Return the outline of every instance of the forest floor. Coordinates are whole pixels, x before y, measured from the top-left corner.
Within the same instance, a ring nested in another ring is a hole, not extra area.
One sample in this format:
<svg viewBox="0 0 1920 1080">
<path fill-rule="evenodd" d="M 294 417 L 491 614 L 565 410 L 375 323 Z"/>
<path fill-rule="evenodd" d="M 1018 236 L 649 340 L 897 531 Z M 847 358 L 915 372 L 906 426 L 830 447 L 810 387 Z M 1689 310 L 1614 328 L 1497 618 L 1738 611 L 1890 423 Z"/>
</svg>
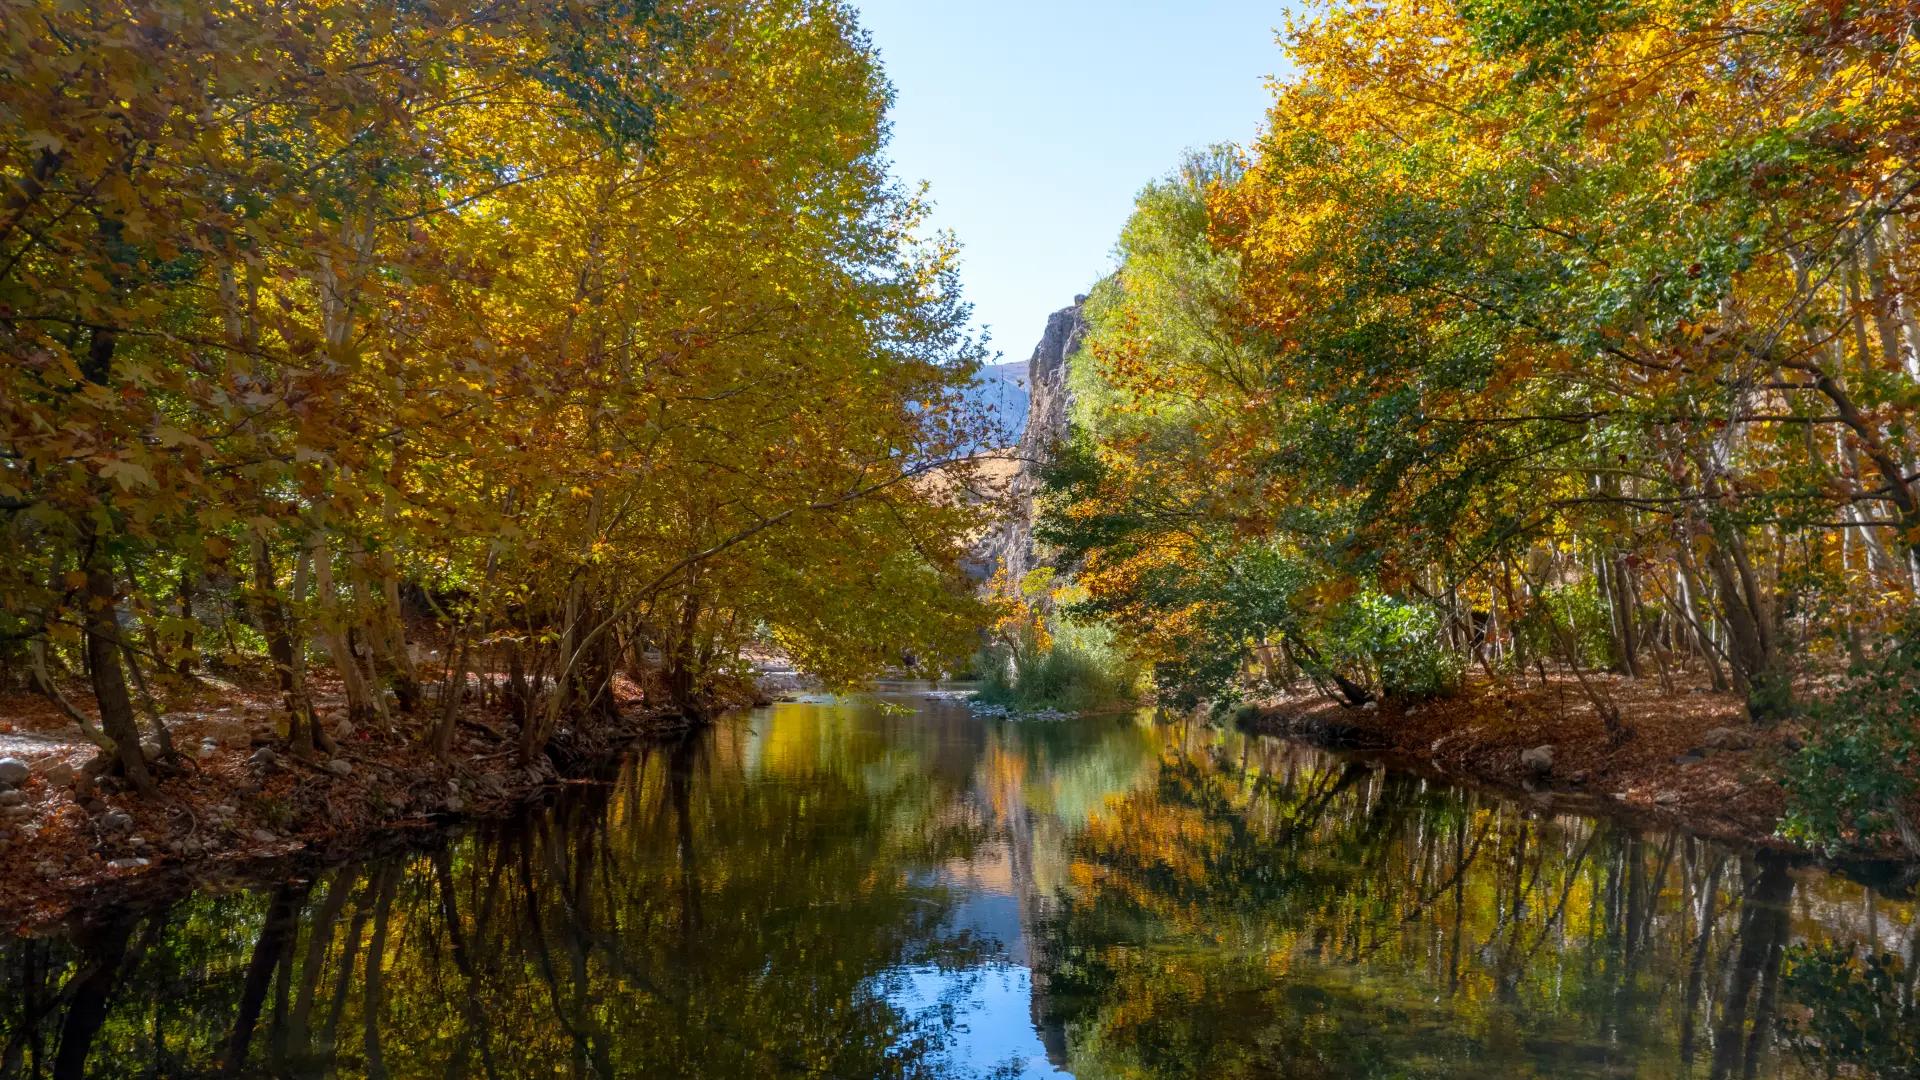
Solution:
<svg viewBox="0 0 1920 1080">
<path fill-rule="evenodd" d="M 278 696 L 265 669 L 200 676 L 187 691 L 168 699 L 162 715 L 179 758 L 163 775 L 157 796 L 143 797 L 109 780 L 89 786 L 82 766 L 98 752 L 55 704 L 35 694 L 0 694 L 0 757 L 24 761 L 31 773 L 18 785 L 0 785 L 0 932 L 45 926 L 80 908 L 144 889 L 176 887 L 180 881 L 244 877 L 249 865 L 299 852 L 344 852 L 382 832 L 427 828 L 445 819 L 502 813 L 613 757 L 640 738 L 667 736 L 688 726 L 684 718 L 647 710 L 638 687 L 616 679 L 617 717 L 564 724 L 553 740 L 551 757 L 525 767 L 505 708 L 489 702 L 469 705 L 459 716 L 453 752 L 443 761 L 420 744 L 421 717 L 354 725 L 343 722 L 339 686 L 322 670 L 310 676 L 317 713 L 338 742 L 337 752 L 306 761 L 286 754 Z M 85 709 L 92 701 L 77 691 L 68 697 Z"/>
<path fill-rule="evenodd" d="M 1617 708 L 1628 737 L 1614 744 L 1590 698 L 1571 675 L 1550 673 L 1544 686 L 1537 679 L 1505 685 L 1480 678 L 1457 697 L 1418 702 L 1389 700 L 1363 708 L 1348 707 L 1314 694 L 1287 695 L 1262 703 L 1258 714 L 1243 723 L 1252 730 L 1286 735 L 1328 746 L 1368 750 L 1426 771 L 1527 791 L 1541 805 L 1621 814 L 1652 825 L 1677 825 L 1698 834 L 1791 850 L 1795 846 L 1776 835 L 1786 796 L 1776 779 L 1781 761 L 1805 734 L 1791 722 L 1763 728 L 1749 722 L 1740 698 L 1679 677 L 1663 688 L 1659 680 L 1590 675 L 1587 681 Z M 1528 750 L 1548 748 L 1550 766 L 1537 755 L 1526 761 Z M 1890 847 L 1868 855 L 1894 858 L 1900 853 Z"/>
</svg>

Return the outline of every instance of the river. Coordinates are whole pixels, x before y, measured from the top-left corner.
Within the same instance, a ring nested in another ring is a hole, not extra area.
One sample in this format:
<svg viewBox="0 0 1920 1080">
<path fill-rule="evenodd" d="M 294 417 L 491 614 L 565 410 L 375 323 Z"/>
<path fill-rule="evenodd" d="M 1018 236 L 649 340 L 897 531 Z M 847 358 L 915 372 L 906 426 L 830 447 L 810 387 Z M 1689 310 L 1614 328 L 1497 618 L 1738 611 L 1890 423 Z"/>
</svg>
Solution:
<svg viewBox="0 0 1920 1080">
<path fill-rule="evenodd" d="M 1745 1077 L 1915 1074 L 1915 904 L 1769 855 L 1561 812 L 1531 800 L 1457 788 L 1264 737 L 1135 715 L 1028 724 L 975 718 L 960 697 L 903 685 L 867 697 L 790 702 L 724 720 L 679 744 L 637 751 L 604 781 L 576 784 L 518 820 L 480 824 L 290 878 L 94 912 L 65 931 L 0 944 L 0 1076 L 747 1077 L 783 1076 L 1170 1077 Z"/>
</svg>

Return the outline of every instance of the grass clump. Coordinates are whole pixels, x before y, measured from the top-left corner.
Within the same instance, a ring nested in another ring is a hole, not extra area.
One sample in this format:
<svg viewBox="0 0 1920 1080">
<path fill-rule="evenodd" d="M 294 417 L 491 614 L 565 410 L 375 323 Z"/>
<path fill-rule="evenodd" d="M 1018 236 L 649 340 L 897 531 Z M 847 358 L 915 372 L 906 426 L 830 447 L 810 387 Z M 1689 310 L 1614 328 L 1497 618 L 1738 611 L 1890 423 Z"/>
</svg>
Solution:
<svg viewBox="0 0 1920 1080">
<path fill-rule="evenodd" d="M 1101 626 L 1084 626 L 1062 619 L 1046 643 L 1027 632 L 1012 649 L 1003 644 L 987 649 L 976 664 L 981 673 L 980 701 L 1013 709 L 1086 712 L 1128 704 L 1135 699 L 1140 669 L 1115 645 L 1111 630 Z"/>
</svg>

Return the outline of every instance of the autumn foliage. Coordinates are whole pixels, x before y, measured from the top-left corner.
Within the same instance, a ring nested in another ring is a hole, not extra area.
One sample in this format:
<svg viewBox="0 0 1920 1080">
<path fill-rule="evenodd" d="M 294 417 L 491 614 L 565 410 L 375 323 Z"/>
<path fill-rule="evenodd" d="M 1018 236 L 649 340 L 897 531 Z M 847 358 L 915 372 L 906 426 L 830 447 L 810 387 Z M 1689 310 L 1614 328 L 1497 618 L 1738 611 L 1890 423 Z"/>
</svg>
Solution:
<svg viewBox="0 0 1920 1080">
<path fill-rule="evenodd" d="M 63 669 L 88 672 L 104 729 L 92 735 L 144 787 L 155 755 L 141 752 L 136 703 L 210 664 L 270 655 L 295 750 L 326 745 L 307 684 L 310 657 L 332 670 L 356 719 L 414 712 L 424 742 L 446 751 L 469 666 L 503 663 L 529 759 L 565 717 L 609 708 L 615 673 L 651 677 L 670 703 L 693 709 L 751 636 L 778 644 L 830 681 L 852 680 L 907 655 L 945 656 L 977 618 L 957 564 L 965 514 L 911 482 L 973 445 L 958 399 L 975 360 L 945 243 L 922 241 L 921 203 L 886 180 L 882 155 L 889 89 L 847 8 L 821 0 L 709 5 L 664 0 L 496 3 L 4 0 L 0 19 L 0 662 L 57 694 Z M 446 633 L 436 669 L 419 670 L 403 613 L 411 604 Z"/>
<path fill-rule="evenodd" d="M 1669 680 L 1685 669 L 1741 694 L 1758 720 L 1796 713 L 1822 672 L 1872 661 L 1913 610 L 1920 567 L 1920 320 L 1916 315 L 1920 51 L 1911 4 L 1462 0 L 1441 4 L 1334 2 L 1289 25 L 1284 36 L 1296 72 L 1276 83 L 1266 129 L 1252 150 L 1203 153 L 1145 193 L 1121 243 L 1122 266 L 1091 301 L 1094 332 L 1079 379 L 1080 441 L 1055 467 L 1051 537 L 1076 561 L 1093 609 L 1122 625 L 1175 691 L 1217 697 L 1253 669 L 1299 671 L 1355 705 L 1379 694 L 1444 692 L 1471 668 L 1502 679 L 1551 666 Z M 1594 687 L 1595 705 L 1618 740 L 1633 734 Z"/>
</svg>

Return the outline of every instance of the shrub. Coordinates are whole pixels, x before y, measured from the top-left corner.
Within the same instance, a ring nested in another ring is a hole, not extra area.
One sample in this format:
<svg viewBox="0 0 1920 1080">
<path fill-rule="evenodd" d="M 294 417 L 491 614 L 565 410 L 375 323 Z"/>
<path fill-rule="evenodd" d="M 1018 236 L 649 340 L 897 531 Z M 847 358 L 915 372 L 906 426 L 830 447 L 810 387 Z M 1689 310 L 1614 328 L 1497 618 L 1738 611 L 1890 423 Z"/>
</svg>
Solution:
<svg viewBox="0 0 1920 1080">
<path fill-rule="evenodd" d="M 1063 619 L 1057 622 L 1050 644 L 1042 646 L 1028 633 L 1011 653 L 1003 647 L 993 651 L 993 662 L 987 663 L 978 696 L 985 702 L 1023 709 L 1053 709 L 1080 713 L 1133 700 L 1139 670 L 1115 645 L 1110 628 L 1084 625 Z"/>
<path fill-rule="evenodd" d="M 1430 605 L 1406 601 L 1379 593 L 1363 593 L 1344 606 L 1329 626 L 1327 652 L 1337 662 L 1345 662 L 1369 673 L 1371 681 L 1383 692 L 1392 696 L 1433 697 L 1457 691 L 1463 672 L 1463 659 L 1446 645 L 1440 613 Z"/>
<path fill-rule="evenodd" d="M 1860 844 L 1894 831 L 1913 854 L 1920 854 L 1920 840 L 1907 810 L 1920 786 L 1920 659 L 1920 620 L 1914 620 L 1863 664 L 1854 666 L 1838 694 L 1809 706 L 1810 732 L 1805 745 L 1788 760 L 1783 781 L 1789 800 L 1781 831 L 1787 836 L 1833 849 Z"/>
</svg>

